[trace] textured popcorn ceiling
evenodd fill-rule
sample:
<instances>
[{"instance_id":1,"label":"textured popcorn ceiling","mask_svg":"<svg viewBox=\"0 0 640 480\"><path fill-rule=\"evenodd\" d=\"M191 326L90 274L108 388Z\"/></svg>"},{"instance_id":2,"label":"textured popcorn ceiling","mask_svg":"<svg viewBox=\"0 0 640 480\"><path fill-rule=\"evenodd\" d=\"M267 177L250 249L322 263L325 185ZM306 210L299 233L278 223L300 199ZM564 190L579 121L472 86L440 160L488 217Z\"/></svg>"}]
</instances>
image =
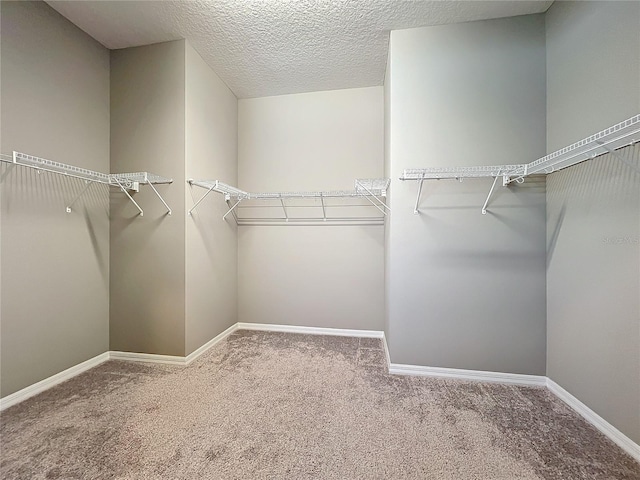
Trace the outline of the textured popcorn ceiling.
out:
<instances>
[{"instance_id":1,"label":"textured popcorn ceiling","mask_svg":"<svg viewBox=\"0 0 640 480\"><path fill-rule=\"evenodd\" d=\"M552 1L406 1L384 0L225 0L199 1L47 1L51 6L108 48L115 49L186 38L239 98L246 98L314 91L382 85L386 66L390 30L545 12Z\"/></svg>"}]
</instances>

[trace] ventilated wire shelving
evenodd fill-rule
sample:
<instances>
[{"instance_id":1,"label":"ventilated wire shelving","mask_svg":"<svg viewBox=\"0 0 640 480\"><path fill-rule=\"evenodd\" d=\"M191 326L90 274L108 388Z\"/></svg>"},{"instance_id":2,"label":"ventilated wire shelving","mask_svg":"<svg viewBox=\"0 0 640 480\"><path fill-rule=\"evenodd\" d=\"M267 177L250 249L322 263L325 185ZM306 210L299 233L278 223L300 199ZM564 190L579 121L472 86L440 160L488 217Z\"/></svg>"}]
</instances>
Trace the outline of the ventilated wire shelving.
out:
<instances>
[{"instance_id":1,"label":"ventilated wire shelving","mask_svg":"<svg viewBox=\"0 0 640 480\"><path fill-rule=\"evenodd\" d=\"M130 201L136 206L141 216L145 213L129 192L138 192L140 185L149 185L167 209L169 216L172 212L171 209L162 197L154 185L159 184L170 184L174 180L147 172L142 172L107 174L86 169L14 151L12 155L0 154L0 161L8 163L12 166L21 166L35 169L39 172L43 171L80 179L86 181L86 186L66 207L67 213L71 213L73 204L84 194L91 184L96 183L117 187L126 194Z\"/></svg>"},{"instance_id":2,"label":"ventilated wire shelving","mask_svg":"<svg viewBox=\"0 0 640 480\"><path fill-rule=\"evenodd\" d=\"M494 180L488 195L482 208L482 214L486 214L489 201L499 178L502 177L502 185L506 186L512 183L522 183L527 176L533 175L548 174L606 154L611 154L616 159L623 162L635 169L626 159L616 153L617 150L636 143L640 141L640 114L639 114L539 159L527 164L492 166L472 166L423 168L405 169L400 179L404 181L409 180L419 181L417 196L414 211L415 215L419 213L418 208L424 180L456 179L492 177Z\"/></svg>"},{"instance_id":3,"label":"ventilated wire shelving","mask_svg":"<svg viewBox=\"0 0 640 480\"><path fill-rule=\"evenodd\" d=\"M325 191L252 193L244 191L216 180L197 180L189 179L188 184L208 190L205 194L199 198L188 212L190 216L211 191L223 194L229 209L224 215L223 220L231 214L238 225L311 224L367 224L374 225L383 224L389 208L384 201L390 183L390 179L357 179L353 190ZM247 216L240 213L241 210L250 211L253 215ZM333 211L341 211L342 215L332 215ZM353 215L343 214L348 210L353 211ZM254 214L261 210L266 213L258 215ZM305 212L301 216L296 213L300 211ZM360 200L366 200L365 204Z\"/></svg>"}]
</instances>

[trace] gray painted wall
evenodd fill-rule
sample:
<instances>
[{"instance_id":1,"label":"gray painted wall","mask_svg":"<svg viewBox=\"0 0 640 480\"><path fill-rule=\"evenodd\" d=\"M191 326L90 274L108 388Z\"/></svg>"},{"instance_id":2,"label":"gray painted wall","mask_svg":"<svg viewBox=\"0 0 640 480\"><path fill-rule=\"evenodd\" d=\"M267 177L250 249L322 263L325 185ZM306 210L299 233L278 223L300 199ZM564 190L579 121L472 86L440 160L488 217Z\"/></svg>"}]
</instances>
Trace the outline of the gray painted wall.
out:
<instances>
[{"instance_id":1,"label":"gray painted wall","mask_svg":"<svg viewBox=\"0 0 640 480\"><path fill-rule=\"evenodd\" d=\"M359 329L382 330L384 319L384 230L382 226L243 226L238 229L239 261L238 269L239 321L249 322ZM383 173L383 87L366 88L243 100L239 101L239 185L243 190L258 192L285 191L353 190L355 178L380 178Z\"/></svg>"},{"instance_id":2,"label":"gray painted wall","mask_svg":"<svg viewBox=\"0 0 640 480\"><path fill-rule=\"evenodd\" d=\"M84 187L85 182L21 167L8 168L3 162L0 173L1 226L1 298L0 307L1 395L5 396L91 358L108 350L109 274L109 192L107 186L95 185L75 204L71 214L65 213L65 207ZM9 154L14 150L106 173L109 169L109 51L103 47L42 2L1 2L1 136L0 151Z\"/></svg>"},{"instance_id":3,"label":"gray painted wall","mask_svg":"<svg viewBox=\"0 0 640 480\"><path fill-rule=\"evenodd\" d=\"M234 222L223 222L221 218L228 209L218 194L211 194L186 220L186 354L190 353L232 325L237 322L237 228ZM186 42L186 173L188 178L203 179L220 179L230 184L237 184L237 100L233 94L190 45ZM206 191L200 188L187 186L185 191L187 209L191 207Z\"/></svg>"},{"instance_id":4,"label":"gray painted wall","mask_svg":"<svg viewBox=\"0 0 640 480\"><path fill-rule=\"evenodd\" d=\"M185 246L186 242L185 209L185 41L174 42L111 51L111 171L116 172L147 171L174 179L173 185L161 185L157 187L173 210L171 217L149 187L142 186L134 198L144 208L144 216L140 217L136 208L122 193L112 195L111 206L110 345L112 350L139 352L181 356L185 354Z\"/></svg>"},{"instance_id":5,"label":"gray painted wall","mask_svg":"<svg viewBox=\"0 0 640 480\"><path fill-rule=\"evenodd\" d=\"M608 155L550 175L547 182L548 290L548 345L547 374L555 381L636 442L640 442L640 174ZM547 44L548 100L547 135L549 152L570 144L640 112L640 2L556 2L547 13ZM619 152L640 170L640 147Z\"/></svg>"},{"instance_id":6,"label":"gray painted wall","mask_svg":"<svg viewBox=\"0 0 640 480\"><path fill-rule=\"evenodd\" d=\"M534 179L510 188L498 188L485 217L479 212L491 185L491 179L429 182L424 185L420 215L412 214L418 184L398 181L404 168L467 165L494 165L529 162L545 154L545 52L544 17L539 15L391 32L389 72L389 164L391 175L391 214L387 246L387 334L392 362L419 365L545 375L545 181Z\"/></svg>"}]
</instances>

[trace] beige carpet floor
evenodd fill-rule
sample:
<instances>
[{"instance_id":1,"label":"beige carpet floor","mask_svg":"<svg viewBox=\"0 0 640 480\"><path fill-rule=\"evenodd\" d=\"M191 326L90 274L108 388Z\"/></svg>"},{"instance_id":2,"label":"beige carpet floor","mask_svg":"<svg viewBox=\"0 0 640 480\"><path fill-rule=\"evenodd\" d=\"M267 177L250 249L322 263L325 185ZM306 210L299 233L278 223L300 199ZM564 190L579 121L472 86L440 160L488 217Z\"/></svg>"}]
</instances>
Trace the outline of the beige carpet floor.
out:
<instances>
[{"instance_id":1,"label":"beige carpet floor","mask_svg":"<svg viewBox=\"0 0 640 480\"><path fill-rule=\"evenodd\" d=\"M245 331L239 330L187 367L110 361L3 412L0 416L0 475L1 479L303 479L640 479L640 465L544 389L418 377L388 376L381 340Z\"/></svg>"}]
</instances>

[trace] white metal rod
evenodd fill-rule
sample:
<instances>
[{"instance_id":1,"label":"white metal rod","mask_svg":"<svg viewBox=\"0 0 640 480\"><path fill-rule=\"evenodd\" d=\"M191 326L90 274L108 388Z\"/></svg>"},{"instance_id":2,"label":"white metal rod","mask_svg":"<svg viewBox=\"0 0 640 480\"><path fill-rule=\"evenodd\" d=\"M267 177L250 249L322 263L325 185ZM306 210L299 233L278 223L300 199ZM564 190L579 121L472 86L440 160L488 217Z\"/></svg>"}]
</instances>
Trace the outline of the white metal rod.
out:
<instances>
[{"instance_id":1,"label":"white metal rod","mask_svg":"<svg viewBox=\"0 0 640 480\"><path fill-rule=\"evenodd\" d=\"M418 210L422 187L423 187L424 177L420 180L420 181L418 189L417 196L414 209L414 214L419 214L419 210Z\"/></svg>"},{"instance_id":2,"label":"white metal rod","mask_svg":"<svg viewBox=\"0 0 640 480\"><path fill-rule=\"evenodd\" d=\"M138 204L128 192L124 186L122 185L118 179L114 177L113 180L117 183L120 188L127 196L135 206L136 206L140 213L140 216L143 216L144 212Z\"/></svg>"},{"instance_id":3,"label":"white metal rod","mask_svg":"<svg viewBox=\"0 0 640 480\"><path fill-rule=\"evenodd\" d=\"M222 219L225 220L228 215L239 205L242 200L243 199L239 199L223 216Z\"/></svg>"},{"instance_id":4,"label":"white metal rod","mask_svg":"<svg viewBox=\"0 0 640 480\"><path fill-rule=\"evenodd\" d=\"M231 211L234 218L236 222L237 225L239 221L239 218L232 206L228 198L226 198L225 201L227 204L229 208L229 211Z\"/></svg>"},{"instance_id":5,"label":"white metal rod","mask_svg":"<svg viewBox=\"0 0 640 480\"><path fill-rule=\"evenodd\" d=\"M487 211L486 209L487 205L496 185L497 181L500 176L500 172L498 172L498 173L494 179L493 183L488 195L482 208L482 214L486 216Z\"/></svg>"},{"instance_id":6,"label":"white metal rod","mask_svg":"<svg viewBox=\"0 0 640 480\"><path fill-rule=\"evenodd\" d=\"M213 189L214 188L213 186L208 189L208 190L193 206L188 212L188 215L191 215L193 210L206 198Z\"/></svg>"},{"instance_id":7,"label":"white metal rod","mask_svg":"<svg viewBox=\"0 0 640 480\"><path fill-rule=\"evenodd\" d=\"M79 194L70 202L66 208L66 213L71 213L72 209L71 208L76 201L83 195L90 186L92 182L86 181L86 185L85 186Z\"/></svg>"},{"instance_id":8,"label":"white metal rod","mask_svg":"<svg viewBox=\"0 0 640 480\"><path fill-rule=\"evenodd\" d=\"M358 180L357 184L366 191L372 197L378 201L381 206L389 210L390 210L390 207L389 207L383 202L378 199L377 196L372 193L371 190L366 187L360 182ZM386 216L386 214L382 209L382 211ZM369 198L366 195L365 198Z\"/></svg>"},{"instance_id":9,"label":"white metal rod","mask_svg":"<svg viewBox=\"0 0 640 480\"><path fill-rule=\"evenodd\" d=\"M365 198L386 217L387 213L375 203L368 197L370 196L362 196Z\"/></svg>"},{"instance_id":10,"label":"white metal rod","mask_svg":"<svg viewBox=\"0 0 640 480\"><path fill-rule=\"evenodd\" d=\"M148 184L167 209L169 215L172 215L172 210L164 200L157 190L151 182L148 182Z\"/></svg>"},{"instance_id":11,"label":"white metal rod","mask_svg":"<svg viewBox=\"0 0 640 480\"><path fill-rule=\"evenodd\" d=\"M323 220L325 221L327 220L325 206L324 202L324 198L321 192L320 196L322 208L323 214Z\"/></svg>"},{"instance_id":12,"label":"white metal rod","mask_svg":"<svg viewBox=\"0 0 640 480\"><path fill-rule=\"evenodd\" d=\"M281 197L280 200L284 213L286 221L288 221L289 220L286 207L285 206L284 200Z\"/></svg>"}]
</instances>

